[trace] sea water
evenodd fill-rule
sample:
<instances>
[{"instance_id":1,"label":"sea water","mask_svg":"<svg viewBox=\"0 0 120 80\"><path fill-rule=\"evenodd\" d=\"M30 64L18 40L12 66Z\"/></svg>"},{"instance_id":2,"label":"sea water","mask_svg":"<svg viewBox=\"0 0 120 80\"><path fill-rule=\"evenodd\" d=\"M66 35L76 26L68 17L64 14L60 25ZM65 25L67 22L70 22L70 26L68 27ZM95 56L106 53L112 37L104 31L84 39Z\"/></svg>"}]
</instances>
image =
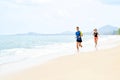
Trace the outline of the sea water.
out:
<instances>
[{"instance_id":1,"label":"sea water","mask_svg":"<svg viewBox=\"0 0 120 80\"><path fill-rule=\"evenodd\" d=\"M76 53L76 40L75 35L54 35L50 34L48 35L0 35L0 73L9 72L23 68L28 67L32 65L43 63L51 59L66 55L71 55ZM83 48L79 50L82 52L88 51L92 51L95 50L94 45L93 35L85 35L82 37L83 41ZM116 36L100 36L101 40L100 41L101 45L98 45L102 47L103 49L102 43L107 44L109 44L107 40L113 38L116 38ZM107 46L103 46L105 47L109 47L109 45ZM105 41L106 39L106 42L104 42Z\"/></svg>"},{"instance_id":2,"label":"sea water","mask_svg":"<svg viewBox=\"0 0 120 80\"><path fill-rule=\"evenodd\" d=\"M0 64L5 64L10 62L14 62L29 58L29 57L33 57L33 56L35 57L40 56L53 54L54 53L59 54L63 52L67 52L67 50L72 53L72 51L76 48L75 46L75 42L76 40L75 35L1 35L0 38ZM83 40L87 40L90 39L90 36L85 36L84 35Z\"/></svg>"}]
</instances>

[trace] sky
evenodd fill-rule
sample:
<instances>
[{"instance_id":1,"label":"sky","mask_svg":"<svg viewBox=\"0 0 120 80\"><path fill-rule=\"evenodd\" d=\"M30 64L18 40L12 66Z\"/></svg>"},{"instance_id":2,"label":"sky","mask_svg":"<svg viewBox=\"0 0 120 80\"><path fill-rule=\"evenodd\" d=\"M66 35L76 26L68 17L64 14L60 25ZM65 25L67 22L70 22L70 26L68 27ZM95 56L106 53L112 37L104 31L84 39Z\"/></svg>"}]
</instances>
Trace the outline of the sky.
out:
<instances>
[{"instance_id":1,"label":"sky","mask_svg":"<svg viewBox=\"0 0 120 80\"><path fill-rule=\"evenodd\" d=\"M74 32L76 26L79 26L81 31L84 32L90 31L94 29L95 28L99 28L105 25L110 25L118 27L120 27L120 0L0 0L0 34L15 34L32 32L48 34L60 33L66 31L70 31Z\"/></svg>"}]
</instances>

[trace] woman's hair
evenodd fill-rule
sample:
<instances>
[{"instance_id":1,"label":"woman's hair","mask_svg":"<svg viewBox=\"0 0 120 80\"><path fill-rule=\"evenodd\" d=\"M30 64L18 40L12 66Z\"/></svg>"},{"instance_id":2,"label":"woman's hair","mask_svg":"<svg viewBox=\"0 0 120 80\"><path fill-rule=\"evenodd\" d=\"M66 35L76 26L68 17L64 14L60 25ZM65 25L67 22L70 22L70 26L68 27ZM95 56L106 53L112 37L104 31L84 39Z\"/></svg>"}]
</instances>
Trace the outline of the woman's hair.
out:
<instances>
[{"instance_id":1,"label":"woman's hair","mask_svg":"<svg viewBox=\"0 0 120 80\"><path fill-rule=\"evenodd\" d=\"M97 31L96 27L94 30L95 31Z\"/></svg>"}]
</instances>

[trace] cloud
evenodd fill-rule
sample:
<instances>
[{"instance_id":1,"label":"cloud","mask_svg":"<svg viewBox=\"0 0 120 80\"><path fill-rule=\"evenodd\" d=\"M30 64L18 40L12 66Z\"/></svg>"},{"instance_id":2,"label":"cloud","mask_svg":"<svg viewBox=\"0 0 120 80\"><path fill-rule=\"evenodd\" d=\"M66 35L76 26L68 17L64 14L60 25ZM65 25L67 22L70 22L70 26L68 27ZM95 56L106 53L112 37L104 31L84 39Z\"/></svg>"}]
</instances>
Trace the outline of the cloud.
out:
<instances>
[{"instance_id":1,"label":"cloud","mask_svg":"<svg viewBox=\"0 0 120 80\"><path fill-rule=\"evenodd\" d=\"M120 5L120 0L98 0L101 2L105 4L116 5Z\"/></svg>"},{"instance_id":2,"label":"cloud","mask_svg":"<svg viewBox=\"0 0 120 80\"><path fill-rule=\"evenodd\" d=\"M16 3L28 3L35 4L44 3L48 3L52 1L53 0L15 0Z\"/></svg>"},{"instance_id":3,"label":"cloud","mask_svg":"<svg viewBox=\"0 0 120 80\"><path fill-rule=\"evenodd\" d=\"M2 0L2 2L7 2L15 4L24 5L34 5L47 4L52 2L54 0Z\"/></svg>"},{"instance_id":4,"label":"cloud","mask_svg":"<svg viewBox=\"0 0 120 80\"><path fill-rule=\"evenodd\" d=\"M7 32L6 29L7 28L9 31L8 26L11 28L11 32L12 33L14 33L14 31L12 31L12 29L16 28L16 33L17 32L19 32L19 33L24 31L24 32L28 31L32 32L32 31L44 33L45 31L49 33L66 30L73 30L73 26L74 28L77 24L79 26L86 31L91 29L95 27L93 26L100 27L101 25L108 24L120 25L119 20L120 22L120 15L119 17L120 11L119 12L120 6L106 5L103 2L105 1L95 0L2 0L4 1L0 1L1 19L0 17L1 24L3 28L4 29L0 31L1 34L1 31ZM20 27L20 29L17 29L16 27ZM46 29L47 27L47 31ZM52 30L53 29L55 30Z\"/></svg>"}]
</instances>

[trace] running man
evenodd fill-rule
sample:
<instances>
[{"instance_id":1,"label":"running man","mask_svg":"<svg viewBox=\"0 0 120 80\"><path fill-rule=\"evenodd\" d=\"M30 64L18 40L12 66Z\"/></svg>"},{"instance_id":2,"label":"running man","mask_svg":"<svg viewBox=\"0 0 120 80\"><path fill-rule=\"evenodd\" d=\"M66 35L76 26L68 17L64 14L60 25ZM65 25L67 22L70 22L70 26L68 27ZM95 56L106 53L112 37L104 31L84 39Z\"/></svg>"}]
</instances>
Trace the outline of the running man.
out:
<instances>
[{"instance_id":1,"label":"running man","mask_svg":"<svg viewBox=\"0 0 120 80\"><path fill-rule=\"evenodd\" d=\"M76 28L77 32L76 33L76 46L78 53L79 51L79 47L82 47L82 43L81 45L82 41L82 38L81 38L83 35L81 31L80 32L78 25Z\"/></svg>"}]
</instances>

